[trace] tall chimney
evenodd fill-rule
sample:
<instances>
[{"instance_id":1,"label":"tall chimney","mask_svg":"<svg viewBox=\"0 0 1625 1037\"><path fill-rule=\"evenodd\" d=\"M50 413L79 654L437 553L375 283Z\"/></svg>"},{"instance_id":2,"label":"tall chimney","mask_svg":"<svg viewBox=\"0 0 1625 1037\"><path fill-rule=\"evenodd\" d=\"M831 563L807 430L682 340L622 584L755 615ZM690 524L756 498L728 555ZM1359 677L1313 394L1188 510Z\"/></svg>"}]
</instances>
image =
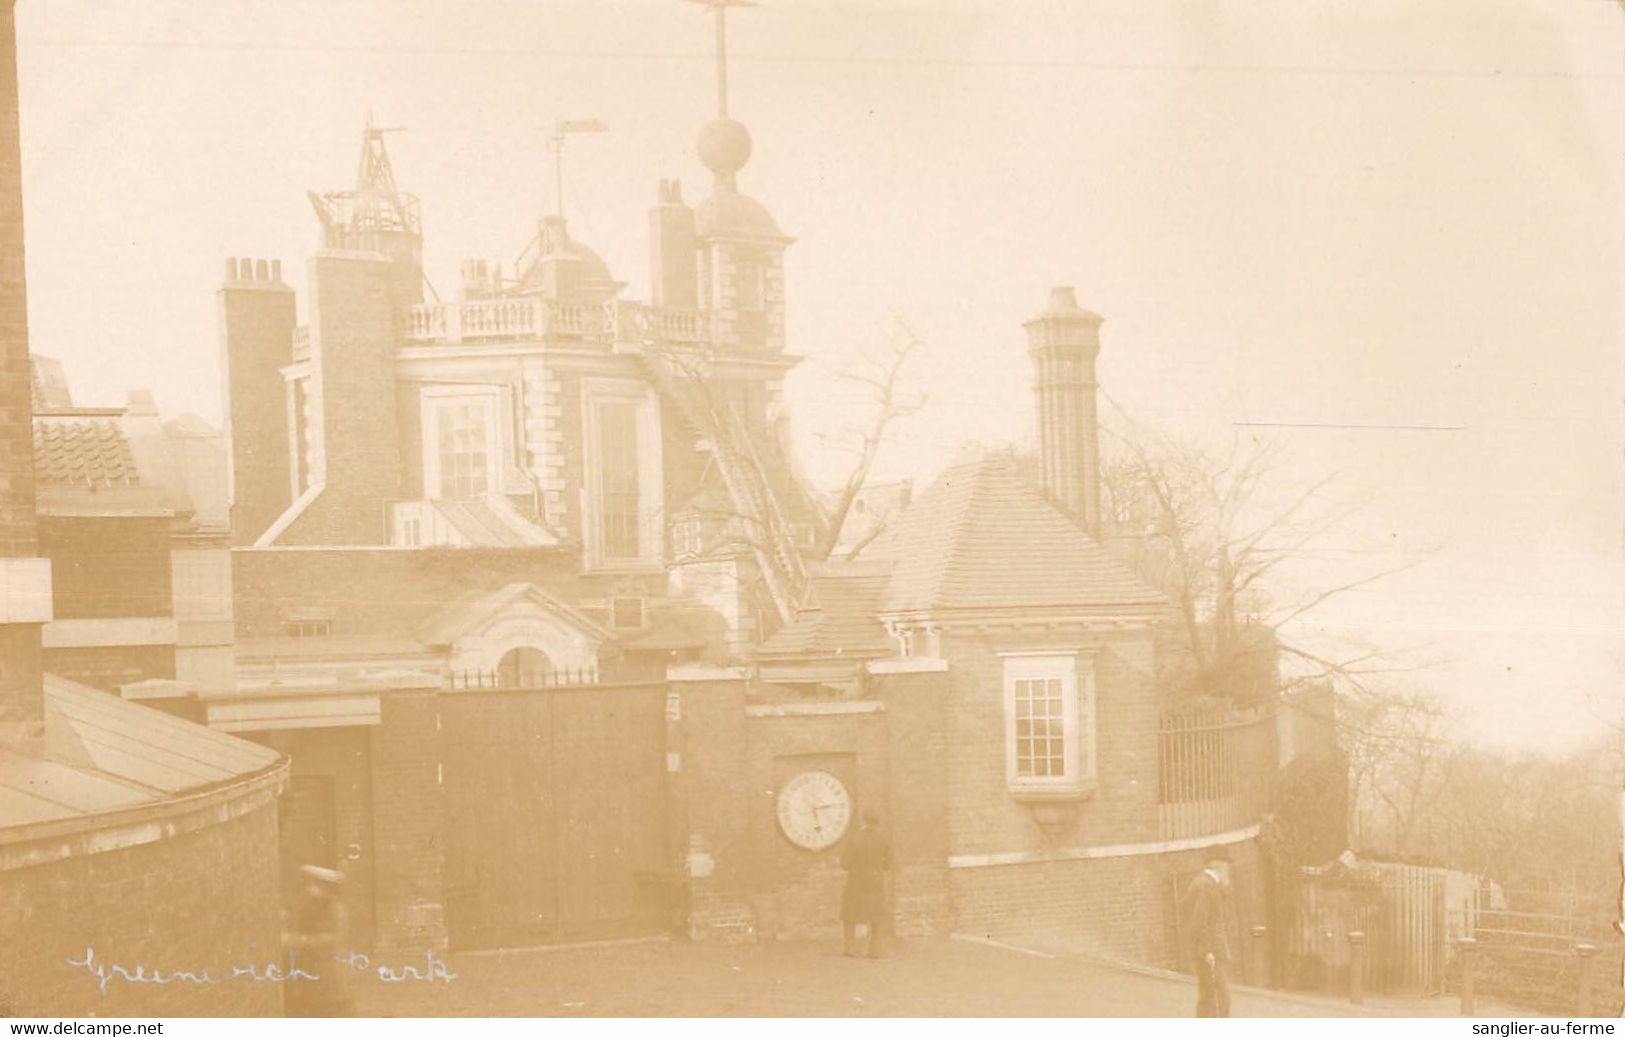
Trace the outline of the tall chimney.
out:
<instances>
[{"instance_id":1,"label":"tall chimney","mask_svg":"<svg viewBox=\"0 0 1625 1037\"><path fill-rule=\"evenodd\" d=\"M0 744L26 750L42 746L44 706L41 625L52 618L50 561L39 556L36 521L32 420L32 376L28 347L14 3L0 2L0 120L0 254L6 258L0 265Z\"/></svg>"},{"instance_id":2,"label":"tall chimney","mask_svg":"<svg viewBox=\"0 0 1625 1037\"><path fill-rule=\"evenodd\" d=\"M1059 505L1076 515L1091 533L1100 533L1100 508L1096 362L1102 317L1077 305L1073 287L1055 287L1044 310L1025 324L1029 352L1035 367L1043 489Z\"/></svg>"},{"instance_id":3,"label":"tall chimney","mask_svg":"<svg viewBox=\"0 0 1625 1037\"><path fill-rule=\"evenodd\" d=\"M226 265L226 277L217 294L221 334L221 368L225 418L223 434L228 448L228 493L233 544L250 545L288 508L294 497L290 467L289 402L282 369L292 363L296 307L294 291L281 280L279 262L274 279L265 261L230 259ZM257 277L261 266L266 267L264 279Z\"/></svg>"},{"instance_id":4,"label":"tall chimney","mask_svg":"<svg viewBox=\"0 0 1625 1037\"><path fill-rule=\"evenodd\" d=\"M650 212L651 276L651 302L658 307L692 309L698 307L698 276L695 212L683 203L679 181L662 179L659 186L657 204Z\"/></svg>"}]
</instances>

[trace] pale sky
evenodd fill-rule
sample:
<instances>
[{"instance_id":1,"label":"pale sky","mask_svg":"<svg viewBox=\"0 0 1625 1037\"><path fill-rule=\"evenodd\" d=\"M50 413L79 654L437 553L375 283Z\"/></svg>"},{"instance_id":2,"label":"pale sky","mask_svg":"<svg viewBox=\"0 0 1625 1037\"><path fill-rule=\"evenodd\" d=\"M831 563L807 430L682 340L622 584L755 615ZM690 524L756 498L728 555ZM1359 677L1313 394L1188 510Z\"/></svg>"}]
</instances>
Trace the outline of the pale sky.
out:
<instances>
[{"instance_id":1,"label":"pale sky","mask_svg":"<svg viewBox=\"0 0 1625 1037\"><path fill-rule=\"evenodd\" d=\"M1620 709L1625 627L1622 310L1625 239L1625 10L1608 0L1131 0L1099 3L765 0L731 15L731 113L751 127L756 151L739 180L797 240L787 256L790 348L808 358L787 386L808 468L831 480L844 463L814 433L849 421L850 392L832 376L902 319L928 344L913 373L931 404L901 429L878 474L926 478L969 447L1031 442L1033 411L1021 325L1061 283L1106 317L1100 373L1109 395L1136 419L1188 438L1216 442L1241 422L1374 427L1274 429L1293 461L1286 482L1335 472L1361 511L1292 578L1305 587L1424 556L1417 568L1326 607L1300 636L1428 644L1435 667L1410 679L1450 698L1478 737L1528 746L1568 745ZM350 187L365 117L409 130L389 139L398 182L422 198L429 278L448 296L464 256L513 262L552 195L544 132L558 118L602 118L612 132L571 144L565 186L572 231L604 255L632 298L647 297L647 214L659 178L679 176L691 201L709 186L691 145L714 106L708 17L690 3L334 0L22 0L18 10L31 338L35 351L62 359L80 402L119 402L129 387L151 386L165 411L219 416L215 291L225 256L280 258L300 289L316 226L303 192Z\"/></svg>"}]
</instances>

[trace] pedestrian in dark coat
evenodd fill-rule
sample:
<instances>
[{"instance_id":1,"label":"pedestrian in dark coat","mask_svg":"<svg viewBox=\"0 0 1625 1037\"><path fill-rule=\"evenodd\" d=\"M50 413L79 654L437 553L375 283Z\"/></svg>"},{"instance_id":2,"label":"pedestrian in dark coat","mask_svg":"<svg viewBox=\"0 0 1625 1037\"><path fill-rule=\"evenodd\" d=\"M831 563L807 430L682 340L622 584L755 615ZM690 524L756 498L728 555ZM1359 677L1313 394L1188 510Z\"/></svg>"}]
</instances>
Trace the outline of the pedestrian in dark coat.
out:
<instances>
[{"instance_id":1,"label":"pedestrian in dark coat","mask_svg":"<svg viewBox=\"0 0 1625 1037\"><path fill-rule=\"evenodd\" d=\"M890 912L887 900L886 880L892 868L891 846L881 830L877 813L872 810L864 810L859 831L850 835L842 852L841 863L847 872L842 901L842 918L844 930L844 952L847 956L858 957L857 926L867 926L868 957L880 958L883 935L890 928Z\"/></svg>"},{"instance_id":2,"label":"pedestrian in dark coat","mask_svg":"<svg viewBox=\"0 0 1625 1037\"><path fill-rule=\"evenodd\" d=\"M302 895L294 914L293 925L285 940L290 957L288 985L285 996L285 1015L292 1017L341 1017L354 1015L343 956L347 953L347 916L338 890L343 878L339 872L316 866L304 866L300 871L304 884Z\"/></svg>"},{"instance_id":3,"label":"pedestrian in dark coat","mask_svg":"<svg viewBox=\"0 0 1625 1037\"><path fill-rule=\"evenodd\" d=\"M1209 855L1205 868L1187 887L1180 904L1182 927L1198 980L1197 1017L1228 1017L1230 1013L1228 973L1232 959L1229 946L1226 896L1230 886L1230 863L1221 850Z\"/></svg>"}]
</instances>

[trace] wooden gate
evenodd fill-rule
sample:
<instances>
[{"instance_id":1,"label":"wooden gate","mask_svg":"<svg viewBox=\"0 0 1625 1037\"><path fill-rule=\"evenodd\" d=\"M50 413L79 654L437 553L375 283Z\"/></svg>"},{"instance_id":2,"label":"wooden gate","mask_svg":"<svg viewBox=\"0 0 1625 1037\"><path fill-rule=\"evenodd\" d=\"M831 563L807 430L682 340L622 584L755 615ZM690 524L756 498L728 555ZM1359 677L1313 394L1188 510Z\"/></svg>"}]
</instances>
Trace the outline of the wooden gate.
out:
<instances>
[{"instance_id":1,"label":"wooden gate","mask_svg":"<svg viewBox=\"0 0 1625 1037\"><path fill-rule=\"evenodd\" d=\"M664 686L586 686L457 692L441 698L447 845L447 919L453 945L460 949L596 939L660 931L668 915L661 897L666 849L664 778Z\"/></svg>"},{"instance_id":2,"label":"wooden gate","mask_svg":"<svg viewBox=\"0 0 1625 1037\"><path fill-rule=\"evenodd\" d=\"M1352 868L1339 863L1323 869L1302 869L1293 886L1289 917L1288 985L1333 990L1347 989L1353 951L1348 939L1349 932L1363 932L1362 952L1366 989L1375 992L1440 993L1444 987L1446 953L1450 937L1445 897L1447 874L1446 869L1360 859Z\"/></svg>"}]
</instances>

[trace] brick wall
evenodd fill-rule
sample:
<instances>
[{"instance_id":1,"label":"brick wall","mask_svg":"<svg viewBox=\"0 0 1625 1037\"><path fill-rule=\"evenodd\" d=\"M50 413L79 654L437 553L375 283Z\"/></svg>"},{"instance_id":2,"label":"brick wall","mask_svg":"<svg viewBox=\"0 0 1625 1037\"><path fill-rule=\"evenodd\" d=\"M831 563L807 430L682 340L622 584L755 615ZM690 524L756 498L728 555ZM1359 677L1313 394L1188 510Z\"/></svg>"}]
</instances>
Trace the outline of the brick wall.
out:
<instances>
[{"instance_id":1,"label":"brick wall","mask_svg":"<svg viewBox=\"0 0 1625 1037\"><path fill-rule=\"evenodd\" d=\"M839 846L815 853L792 844L779 829L774 795L786 780L805 770L825 770L838 776L852 795L855 813L871 806L879 811L893 846L895 910L899 933L943 933L948 927L948 891L946 873L946 793L942 775L945 735L941 675L896 675L876 680L872 689L882 711L810 715L748 715L743 680L673 684L681 699L681 729L670 744L681 745L682 766L673 783L679 803L673 823L686 837L675 840L688 872L689 926L692 936L733 940L829 937L840 932L840 904L845 875L839 864Z\"/></svg>"},{"instance_id":2,"label":"brick wall","mask_svg":"<svg viewBox=\"0 0 1625 1037\"><path fill-rule=\"evenodd\" d=\"M168 518L108 517L104 518L50 517L39 519L39 537L42 553L51 559L55 619L173 616L172 567Z\"/></svg>"},{"instance_id":3,"label":"brick wall","mask_svg":"<svg viewBox=\"0 0 1625 1037\"><path fill-rule=\"evenodd\" d=\"M1060 860L949 870L956 932L1010 940L1029 946L1085 953L1160 967L1188 970L1180 945L1176 915L1177 894L1204 866L1204 850L1100 859ZM1251 841L1227 848L1233 864L1233 901L1232 950L1243 956L1249 928L1264 921L1265 892L1255 844Z\"/></svg>"},{"instance_id":4,"label":"brick wall","mask_svg":"<svg viewBox=\"0 0 1625 1037\"><path fill-rule=\"evenodd\" d=\"M944 644L952 686L947 727L947 855L967 858L1156 843L1159 839L1157 729L1160 712L1153 631L1124 630L1108 633L1054 630L1025 636L948 634ZM956 931L1078 949L1160 966L1177 965L1172 899L1178 884L1201 869L1203 850L1155 854L955 867L949 870L953 921ZM1095 677L1097 785L1087 797L1041 824L1044 811L1012 796L1007 786L1002 652L1053 649L1089 653ZM1261 920L1262 884L1249 843L1236 851L1236 900L1245 918Z\"/></svg>"},{"instance_id":5,"label":"brick wall","mask_svg":"<svg viewBox=\"0 0 1625 1037\"><path fill-rule=\"evenodd\" d=\"M5 97L0 106L0 557L22 557L34 554L34 497L31 412L31 376L28 347L21 170L18 129L17 78L13 3L9 0L0 6L0 93Z\"/></svg>"},{"instance_id":6,"label":"brick wall","mask_svg":"<svg viewBox=\"0 0 1625 1037\"><path fill-rule=\"evenodd\" d=\"M897 869L894 879L894 915L899 935L940 934L951 929L951 908L946 860L948 855L948 715L946 705L946 674L900 674L871 678L873 692L886 706L886 743L889 801L884 811L892 837Z\"/></svg>"},{"instance_id":7,"label":"brick wall","mask_svg":"<svg viewBox=\"0 0 1625 1037\"><path fill-rule=\"evenodd\" d=\"M1151 635L1146 632L1097 633L978 636L955 633L945 636L944 651L951 664L952 695L948 730L950 854L1006 853L1037 850L1052 846L1087 846L1147 842L1157 839L1157 746L1158 698L1155 692ZM1002 652L1052 649L1092 651L1096 693L1097 789L1078 805L1071 825L1050 833L1040 826L1033 807L1012 798L1007 787Z\"/></svg>"},{"instance_id":8,"label":"brick wall","mask_svg":"<svg viewBox=\"0 0 1625 1037\"><path fill-rule=\"evenodd\" d=\"M398 323L391 292L392 267L387 260L364 253L328 253L319 253L310 260L310 297L311 387L321 424L319 437L325 486L320 496L284 531L278 542L291 545L373 545L388 542L384 502L403 497L396 394L393 390Z\"/></svg>"},{"instance_id":9,"label":"brick wall","mask_svg":"<svg viewBox=\"0 0 1625 1037\"><path fill-rule=\"evenodd\" d=\"M672 798L676 801L672 822L677 831L678 874L687 874L685 893L689 932L694 938L749 939L754 935L754 920L749 897L755 882L750 850L750 806L741 779L742 747L746 745L745 689L743 680L676 683L671 687L679 702L680 720L670 726L667 745L682 755L679 772L669 775Z\"/></svg>"},{"instance_id":10,"label":"brick wall","mask_svg":"<svg viewBox=\"0 0 1625 1037\"><path fill-rule=\"evenodd\" d=\"M233 261L218 295L222 358L221 365L225 415L224 440L229 446L229 482L233 544L251 544L288 507L292 497L289 446L287 391L280 369L292 362L292 336L296 319L295 293L277 277L255 278L258 267L246 259L247 268Z\"/></svg>"},{"instance_id":11,"label":"brick wall","mask_svg":"<svg viewBox=\"0 0 1625 1037\"><path fill-rule=\"evenodd\" d=\"M300 860L297 841L288 836L288 811L283 811L281 858L285 898L297 893L300 885L296 877L297 868L309 863L342 869L345 876L342 892L347 910L351 941L357 949L370 953L373 937L375 844L372 833L372 805L370 743L370 728L334 728L278 732L256 739L291 757L290 786L302 779L313 778L331 781L333 833L331 860ZM361 849L360 857L351 861L346 855L346 848L353 844Z\"/></svg>"},{"instance_id":12,"label":"brick wall","mask_svg":"<svg viewBox=\"0 0 1625 1037\"><path fill-rule=\"evenodd\" d=\"M14 9L12 0L0 4L0 138L0 559L36 555L35 488L32 446L31 376L28 345ZM0 723L11 713L24 722L38 721L43 711L38 625L0 626Z\"/></svg>"},{"instance_id":13,"label":"brick wall","mask_svg":"<svg viewBox=\"0 0 1625 1037\"><path fill-rule=\"evenodd\" d=\"M69 959L84 961L87 946L93 948L96 961L152 970L209 969L214 976L229 975L232 966L261 968L281 957L281 923L278 890L275 806L270 803L227 821L145 845L84 855L0 874L0 1006L0 1014L32 1016L280 1016L283 996L279 984L239 979L210 984L137 985L112 978L103 997L91 972L68 965Z\"/></svg>"},{"instance_id":14,"label":"brick wall","mask_svg":"<svg viewBox=\"0 0 1625 1037\"><path fill-rule=\"evenodd\" d=\"M288 611L296 607L332 609L335 634L399 634L412 630L462 596L496 589L513 582L529 581L567 602L597 591L603 584L578 576L576 553L570 549L442 549L371 551L233 551L234 618L238 639L281 636Z\"/></svg>"},{"instance_id":15,"label":"brick wall","mask_svg":"<svg viewBox=\"0 0 1625 1037\"><path fill-rule=\"evenodd\" d=\"M896 814L888 781L886 716L880 712L839 716L749 718L746 725L747 783L740 791L747 796L749 864L741 871L743 890L756 908L758 932L792 938L830 936L840 932L840 903L845 874L839 863L840 844L817 853L794 845L781 832L777 818L776 792L789 779L807 770L825 770L840 779L852 796L854 815L871 806L888 819ZM893 852L907 850L906 844L897 843Z\"/></svg>"},{"instance_id":16,"label":"brick wall","mask_svg":"<svg viewBox=\"0 0 1625 1037\"><path fill-rule=\"evenodd\" d=\"M434 693L393 693L383 698L381 724L371 729L372 854L375 895L375 945L379 952L447 947L444 913L445 823L440 770L439 720Z\"/></svg>"}]
</instances>

